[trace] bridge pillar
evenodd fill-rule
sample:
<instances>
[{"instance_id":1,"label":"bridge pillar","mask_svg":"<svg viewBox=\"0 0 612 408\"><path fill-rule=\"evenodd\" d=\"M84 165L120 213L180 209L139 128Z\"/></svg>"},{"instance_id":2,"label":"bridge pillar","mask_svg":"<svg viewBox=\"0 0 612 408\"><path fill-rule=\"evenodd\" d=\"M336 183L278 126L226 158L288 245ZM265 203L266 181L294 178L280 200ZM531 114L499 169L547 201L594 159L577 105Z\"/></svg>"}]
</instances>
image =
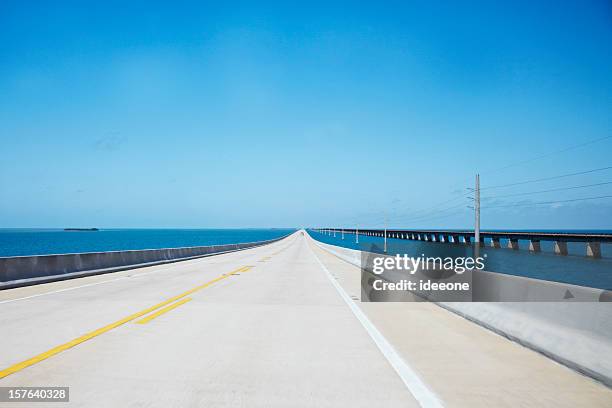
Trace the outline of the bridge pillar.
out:
<instances>
[{"instance_id":1,"label":"bridge pillar","mask_svg":"<svg viewBox=\"0 0 612 408\"><path fill-rule=\"evenodd\" d=\"M491 247L496 248L501 248L500 239L496 237L492 237L494 238L491 238Z\"/></svg>"},{"instance_id":2,"label":"bridge pillar","mask_svg":"<svg viewBox=\"0 0 612 408\"><path fill-rule=\"evenodd\" d=\"M424 234L424 240L426 241L430 241L430 237L429 234Z\"/></svg>"},{"instance_id":3,"label":"bridge pillar","mask_svg":"<svg viewBox=\"0 0 612 408\"><path fill-rule=\"evenodd\" d=\"M462 237L464 238L464 243L467 245L471 245L471 236L467 235Z\"/></svg>"},{"instance_id":4,"label":"bridge pillar","mask_svg":"<svg viewBox=\"0 0 612 408\"><path fill-rule=\"evenodd\" d=\"M568 255L568 251L567 242L561 241L555 241L554 246L554 253L560 255Z\"/></svg>"},{"instance_id":5,"label":"bridge pillar","mask_svg":"<svg viewBox=\"0 0 612 408\"><path fill-rule=\"evenodd\" d=\"M432 242L436 242L438 237L437 238L437 234L431 234L431 240Z\"/></svg>"},{"instance_id":6,"label":"bridge pillar","mask_svg":"<svg viewBox=\"0 0 612 408\"><path fill-rule=\"evenodd\" d=\"M440 236L440 242L444 243L447 242L447 239L445 235L443 234L441 235Z\"/></svg>"},{"instance_id":7,"label":"bridge pillar","mask_svg":"<svg viewBox=\"0 0 612 408\"><path fill-rule=\"evenodd\" d=\"M508 247L509 249L518 250L519 248L519 244L518 239L516 239L510 238L508 241Z\"/></svg>"},{"instance_id":8,"label":"bridge pillar","mask_svg":"<svg viewBox=\"0 0 612 408\"><path fill-rule=\"evenodd\" d=\"M541 252L541 248L540 241L538 240L530 240L529 247L529 251L534 252Z\"/></svg>"},{"instance_id":9,"label":"bridge pillar","mask_svg":"<svg viewBox=\"0 0 612 408\"><path fill-rule=\"evenodd\" d=\"M419 240L420 242L421 238L421 234L417 234L417 240Z\"/></svg>"},{"instance_id":10,"label":"bridge pillar","mask_svg":"<svg viewBox=\"0 0 612 408\"><path fill-rule=\"evenodd\" d=\"M415 234L413 233L411 233L411 239L414 240L415 240Z\"/></svg>"},{"instance_id":11,"label":"bridge pillar","mask_svg":"<svg viewBox=\"0 0 612 408\"><path fill-rule=\"evenodd\" d=\"M599 258L601 258L601 247L599 242L587 242L586 247L586 253L588 257Z\"/></svg>"}]
</instances>

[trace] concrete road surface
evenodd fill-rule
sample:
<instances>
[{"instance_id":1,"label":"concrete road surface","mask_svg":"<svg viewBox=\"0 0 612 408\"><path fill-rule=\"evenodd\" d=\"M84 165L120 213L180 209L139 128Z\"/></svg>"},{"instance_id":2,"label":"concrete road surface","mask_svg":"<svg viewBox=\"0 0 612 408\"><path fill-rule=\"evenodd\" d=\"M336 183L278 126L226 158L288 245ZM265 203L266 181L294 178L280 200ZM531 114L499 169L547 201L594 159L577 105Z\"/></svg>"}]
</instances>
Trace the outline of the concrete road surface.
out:
<instances>
[{"instance_id":1,"label":"concrete road surface","mask_svg":"<svg viewBox=\"0 0 612 408\"><path fill-rule=\"evenodd\" d=\"M279 242L248 250L177 263L3 291L0 296L0 387L70 386L70 403L28 403L0 402L0 406L141 407L315 407L552 406L612 406L612 390L436 306L427 303L363 304L359 303L359 270L324 251L305 235L297 233Z\"/></svg>"}]
</instances>

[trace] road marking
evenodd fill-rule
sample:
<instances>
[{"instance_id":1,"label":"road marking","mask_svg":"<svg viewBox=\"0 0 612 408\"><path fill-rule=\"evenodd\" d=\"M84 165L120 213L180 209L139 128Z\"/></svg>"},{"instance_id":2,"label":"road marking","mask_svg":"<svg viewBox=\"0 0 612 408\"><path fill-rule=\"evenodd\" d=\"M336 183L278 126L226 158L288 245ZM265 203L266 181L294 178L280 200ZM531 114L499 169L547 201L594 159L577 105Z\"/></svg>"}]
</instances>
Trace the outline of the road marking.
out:
<instances>
[{"instance_id":1,"label":"road marking","mask_svg":"<svg viewBox=\"0 0 612 408\"><path fill-rule=\"evenodd\" d=\"M141 311L128 316L122 319L67 342L35 356L31 358L15 364L1 371L0 372L0 379L29 367L84 342L116 328L120 326L145 315L185 297L195 292L210 286L217 282L242 271L250 270L251 266L244 266L214 279L176 296Z\"/></svg>"},{"instance_id":2,"label":"road marking","mask_svg":"<svg viewBox=\"0 0 612 408\"><path fill-rule=\"evenodd\" d=\"M421 407L428 408L442 408L443 406L439 399L422 381L414 370L406 363L395 349L355 303L344 290L314 252L310 245L308 246L312 254L332 284L368 333L383 354L402 380L410 392L419 403Z\"/></svg>"},{"instance_id":3,"label":"road marking","mask_svg":"<svg viewBox=\"0 0 612 408\"><path fill-rule=\"evenodd\" d=\"M46 292L33 295L27 296L20 298L11 299L0 301L0 305L1 304L18 301L56 293L64 292L73 290L81 288L93 286L101 284L113 282L125 279L131 278L126 276L125 277L121 277L109 280L98 282L82 285L74 287L66 288L54 291Z\"/></svg>"},{"instance_id":4,"label":"road marking","mask_svg":"<svg viewBox=\"0 0 612 408\"><path fill-rule=\"evenodd\" d=\"M192 298L184 298L184 299L163 308L158 310L158 311L147 316L142 319L136 321L133 323L140 324L145 324L149 322L157 317L174 309L192 300Z\"/></svg>"},{"instance_id":5,"label":"road marking","mask_svg":"<svg viewBox=\"0 0 612 408\"><path fill-rule=\"evenodd\" d=\"M45 292L18 298L0 301L1 304L19 301L52 294L59 293L102 284L115 282L120 280L137 278L151 274L167 271L178 267L177 263L166 266L161 265L151 266L149 267L155 267L156 269L148 271L120 277L112 279L66 288L53 291ZM189 261L194 261L194 264L199 261L204 261L205 259L200 259L186 260ZM101 275L84 276L83 278L98 276ZM129 270L116 272L119 273L129 271ZM48 282L51 283L56 283L64 281L58 281L54 282ZM70 278L66 281L72 280ZM74 279L80 279L79 277Z\"/></svg>"}]
</instances>

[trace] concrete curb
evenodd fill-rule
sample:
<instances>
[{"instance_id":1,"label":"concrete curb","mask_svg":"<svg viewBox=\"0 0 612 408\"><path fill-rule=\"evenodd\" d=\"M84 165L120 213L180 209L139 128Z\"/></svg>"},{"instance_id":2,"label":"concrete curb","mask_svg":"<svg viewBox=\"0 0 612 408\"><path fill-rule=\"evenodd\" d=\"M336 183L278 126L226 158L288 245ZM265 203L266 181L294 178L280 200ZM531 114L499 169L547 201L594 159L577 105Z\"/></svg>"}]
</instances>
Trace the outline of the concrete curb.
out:
<instances>
[{"instance_id":1,"label":"concrete curb","mask_svg":"<svg viewBox=\"0 0 612 408\"><path fill-rule=\"evenodd\" d=\"M291 233L282 237L270 240L247 243L219 245L196 247L170 248L148 250L124 251L115 251L92 253L48 255L17 257L0 257L0 290L52 282L110 273L201 258L249 249L277 242L291 235ZM145 261L132 263L128 260L140 260Z\"/></svg>"},{"instance_id":2,"label":"concrete curb","mask_svg":"<svg viewBox=\"0 0 612 408\"><path fill-rule=\"evenodd\" d=\"M559 302L432 302L439 306L498 334L544 355L578 372L594 379L612 388L612 312L612 304L608 302L587 302L581 303ZM320 248L353 265L361 268L361 251L341 247L320 242L310 237ZM500 286L504 284L504 280L516 279L508 275L498 274Z\"/></svg>"}]
</instances>

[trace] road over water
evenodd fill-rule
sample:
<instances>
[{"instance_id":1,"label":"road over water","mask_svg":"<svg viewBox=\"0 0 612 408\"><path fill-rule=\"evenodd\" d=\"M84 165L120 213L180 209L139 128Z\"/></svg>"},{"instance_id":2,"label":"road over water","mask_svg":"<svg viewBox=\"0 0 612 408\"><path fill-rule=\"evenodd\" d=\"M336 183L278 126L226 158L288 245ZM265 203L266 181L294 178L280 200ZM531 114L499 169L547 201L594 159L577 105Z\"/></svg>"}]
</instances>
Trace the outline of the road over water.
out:
<instances>
[{"instance_id":1,"label":"road over water","mask_svg":"<svg viewBox=\"0 0 612 408\"><path fill-rule=\"evenodd\" d=\"M430 303L360 303L360 270L319 248L311 239L299 232L279 242L262 247L205 258L4 291L0 293L0 386L70 386L70 403L52 403L48 406L93 407L408 407L428 406L468 407L517 406L612 406L612 391L598 383ZM15 407L15 403L0 403L0 406Z\"/></svg>"}]
</instances>

